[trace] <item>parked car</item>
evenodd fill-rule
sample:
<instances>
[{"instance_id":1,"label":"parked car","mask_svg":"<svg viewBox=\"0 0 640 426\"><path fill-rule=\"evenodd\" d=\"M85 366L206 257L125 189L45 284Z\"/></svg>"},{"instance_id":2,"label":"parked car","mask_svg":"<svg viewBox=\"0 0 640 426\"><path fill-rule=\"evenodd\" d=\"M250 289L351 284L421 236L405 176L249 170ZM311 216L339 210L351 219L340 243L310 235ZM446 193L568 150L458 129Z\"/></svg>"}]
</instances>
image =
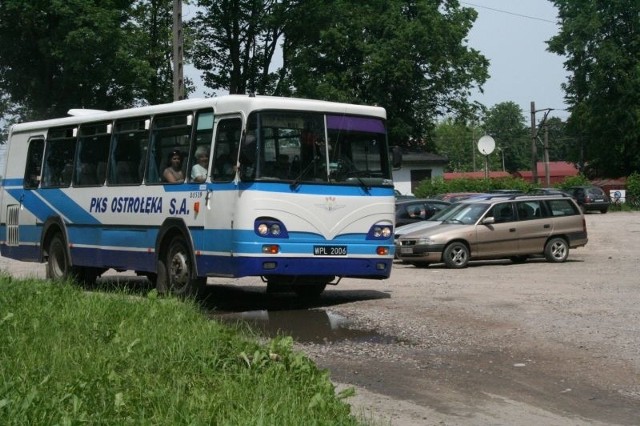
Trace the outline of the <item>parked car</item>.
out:
<instances>
[{"instance_id":1,"label":"parked car","mask_svg":"<svg viewBox=\"0 0 640 426\"><path fill-rule=\"evenodd\" d=\"M543 196L513 195L509 198L497 197L485 199L469 199L456 203L439 213L440 224L398 236L395 242L396 258L404 262L420 266L444 262L449 268L462 268L467 266L470 260L508 258L515 262L522 262L531 256L543 256L550 262L562 262L567 259L570 249L587 245L588 237L585 219L579 207L573 198L561 196Z\"/></svg>"},{"instance_id":2,"label":"parked car","mask_svg":"<svg viewBox=\"0 0 640 426\"><path fill-rule=\"evenodd\" d=\"M456 193L448 193L438 194L432 197L434 199L438 199L443 201L447 201L453 203L466 199L472 196L479 195L475 192L458 192Z\"/></svg>"},{"instance_id":3,"label":"parked car","mask_svg":"<svg viewBox=\"0 0 640 426\"><path fill-rule=\"evenodd\" d=\"M439 211L449 206L450 202L432 199L421 199L416 198L409 200L396 201L395 216L395 227L426 220L430 218Z\"/></svg>"},{"instance_id":4,"label":"parked car","mask_svg":"<svg viewBox=\"0 0 640 426\"><path fill-rule=\"evenodd\" d=\"M599 187L595 186L575 186L567 189L575 199L582 210L585 213L589 211L599 211L604 214L607 213L610 205L610 200L606 193Z\"/></svg>"},{"instance_id":5,"label":"parked car","mask_svg":"<svg viewBox=\"0 0 640 426\"><path fill-rule=\"evenodd\" d=\"M572 197L573 196L569 193L560 189L556 188L535 188L528 193L531 195L556 195Z\"/></svg>"},{"instance_id":6,"label":"parked car","mask_svg":"<svg viewBox=\"0 0 640 426\"><path fill-rule=\"evenodd\" d=\"M396 201L400 200L411 199L416 199L416 197L414 195L410 194L403 194L399 191L397 189L393 191L395 191L395 195Z\"/></svg>"}]
</instances>

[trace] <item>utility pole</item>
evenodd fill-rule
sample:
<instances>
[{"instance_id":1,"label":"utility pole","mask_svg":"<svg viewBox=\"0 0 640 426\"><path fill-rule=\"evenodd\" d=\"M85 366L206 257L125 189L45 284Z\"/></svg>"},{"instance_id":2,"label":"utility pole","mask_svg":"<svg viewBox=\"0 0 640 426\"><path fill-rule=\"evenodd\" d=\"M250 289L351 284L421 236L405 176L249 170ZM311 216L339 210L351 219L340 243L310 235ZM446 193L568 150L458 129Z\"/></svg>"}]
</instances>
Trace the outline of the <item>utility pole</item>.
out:
<instances>
[{"instance_id":1,"label":"utility pole","mask_svg":"<svg viewBox=\"0 0 640 426\"><path fill-rule=\"evenodd\" d=\"M173 0L173 35L172 39L173 49L173 100L176 101L184 99L184 88L183 65L183 39L182 16L182 0Z\"/></svg>"},{"instance_id":2,"label":"utility pole","mask_svg":"<svg viewBox=\"0 0 640 426\"><path fill-rule=\"evenodd\" d=\"M548 108L537 110L535 108L535 102L531 101L531 124L532 156L532 179L534 184L538 184L537 163L537 148L536 141L538 137L538 130L535 121L535 113L542 111L546 111L540 125L545 127L544 152L544 161L545 169L546 185L550 186L548 149L548 132L547 119L548 115L554 108Z\"/></svg>"},{"instance_id":3,"label":"utility pole","mask_svg":"<svg viewBox=\"0 0 640 426\"><path fill-rule=\"evenodd\" d=\"M473 172L477 171L476 170L476 158L475 151L477 147L476 148L475 131L475 127L473 123L472 124L472 150L473 168Z\"/></svg>"},{"instance_id":4,"label":"utility pole","mask_svg":"<svg viewBox=\"0 0 640 426\"><path fill-rule=\"evenodd\" d=\"M536 141L537 135L535 119L535 112L536 114L535 106L535 102L532 101L530 104L531 118L531 144L532 166L532 182L536 185L538 181L537 168L537 150Z\"/></svg>"},{"instance_id":5,"label":"utility pole","mask_svg":"<svg viewBox=\"0 0 640 426\"><path fill-rule=\"evenodd\" d=\"M544 125L544 155L545 175L545 179L546 187L550 187L550 180L549 161L549 157L548 134L548 125L546 119L548 112L545 114Z\"/></svg>"}]
</instances>

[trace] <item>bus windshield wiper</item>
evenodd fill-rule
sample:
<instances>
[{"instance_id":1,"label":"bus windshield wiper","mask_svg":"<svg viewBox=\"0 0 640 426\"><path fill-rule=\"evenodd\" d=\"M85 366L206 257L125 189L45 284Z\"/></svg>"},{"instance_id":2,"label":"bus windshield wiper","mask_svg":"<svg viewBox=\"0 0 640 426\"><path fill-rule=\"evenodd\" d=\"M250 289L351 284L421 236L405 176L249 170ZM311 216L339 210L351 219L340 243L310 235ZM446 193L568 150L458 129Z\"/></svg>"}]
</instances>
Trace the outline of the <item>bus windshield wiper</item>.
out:
<instances>
[{"instance_id":1,"label":"bus windshield wiper","mask_svg":"<svg viewBox=\"0 0 640 426\"><path fill-rule=\"evenodd\" d=\"M355 178L359 183L368 195L369 194L370 186L364 181L360 175L360 171L358 171L354 163L347 156L338 160L338 175L343 176L345 181L349 178Z\"/></svg>"},{"instance_id":2,"label":"bus windshield wiper","mask_svg":"<svg viewBox=\"0 0 640 426\"><path fill-rule=\"evenodd\" d=\"M315 166L317 161L319 160L319 156L314 156L310 163L305 167L293 181L290 185L290 189L295 189L299 186L300 182L300 181L308 172L311 168Z\"/></svg>"}]
</instances>

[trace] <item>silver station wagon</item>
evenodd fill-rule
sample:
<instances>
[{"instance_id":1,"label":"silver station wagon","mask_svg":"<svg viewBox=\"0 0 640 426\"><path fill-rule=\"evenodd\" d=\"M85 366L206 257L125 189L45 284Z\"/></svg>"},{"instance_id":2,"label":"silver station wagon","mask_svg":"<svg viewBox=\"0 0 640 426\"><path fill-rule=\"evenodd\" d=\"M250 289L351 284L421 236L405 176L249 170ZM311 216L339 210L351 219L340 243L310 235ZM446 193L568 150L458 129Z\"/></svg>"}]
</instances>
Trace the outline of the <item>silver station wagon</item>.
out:
<instances>
[{"instance_id":1,"label":"silver station wagon","mask_svg":"<svg viewBox=\"0 0 640 426\"><path fill-rule=\"evenodd\" d=\"M462 268L467 266L470 260L510 258L514 262L524 262L529 256L543 256L550 262L564 262L568 257L570 248L576 248L586 245L588 241L586 222L580 208L570 196L546 196L514 195L509 197L501 197L465 200L450 206L439 213L438 218L442 223L431 227L399 236L396 240L396 258L405 263L421 266L444 262L449 268Z\"/></svg>"}]
</instances>

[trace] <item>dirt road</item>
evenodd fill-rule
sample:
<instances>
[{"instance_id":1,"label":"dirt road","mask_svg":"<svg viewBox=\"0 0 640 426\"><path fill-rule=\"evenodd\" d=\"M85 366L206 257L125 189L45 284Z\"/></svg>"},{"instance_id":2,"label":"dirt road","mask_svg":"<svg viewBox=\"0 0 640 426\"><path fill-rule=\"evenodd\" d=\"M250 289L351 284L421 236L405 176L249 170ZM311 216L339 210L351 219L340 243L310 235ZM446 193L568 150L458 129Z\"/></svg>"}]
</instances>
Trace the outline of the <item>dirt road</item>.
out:
<instances>
[{"instance_id":1,"label":"dirt road","mask_svg":"<svg viewBox=\"0 0 640 426\"><path fill-rule=\"evenodd\" d=\"M354 332L347 338L298 345L322 367L329 370L332 380L340 386L355 387L357 395L349 399L355 413L378 424L405 425L640 425L640 213L587 214L589 245L571 251L568 262L554 265L538 259L515 265L507 261L480 262L461 270L451 270L437 265L422 269L396 264L390 281L343 280L337 288L329 288L315 305L301 307L293 298L265 296L263 284L254 279L214 286L217 311L243 312L248 311L273 312L287 310L336 315L350 320L349 328L366 334L366 339ZM44 276L42 265L16 263L0 257L0 268L21 276Z\"/></svg>"},{"instance_id":2,"label":"dirt road","mask_svg":"<svg viewBox=\"0 0 640 426\"><path fill-rule=\"evenodd\" d=\"M346 280L324 296L327 303L334 292L362 289L375 289L388 295L329 307L331 311L353 320L358 329L372 328L380 335L397 336L397 344L392 339L363 343L344 341L327 344L307 344L303 348L321 366L329 369L334 381L356 387L358 395L350 400L356 412L397 425L525 425L640 424L640 213L587 214L589 242L586 247L572 250L566 263L554 265L537 259L523 264L498 261L477 263L463 270L452 270L437 266L422 269L396 264L391 280L380 283Z\"/></svg>"}]
</instances>

